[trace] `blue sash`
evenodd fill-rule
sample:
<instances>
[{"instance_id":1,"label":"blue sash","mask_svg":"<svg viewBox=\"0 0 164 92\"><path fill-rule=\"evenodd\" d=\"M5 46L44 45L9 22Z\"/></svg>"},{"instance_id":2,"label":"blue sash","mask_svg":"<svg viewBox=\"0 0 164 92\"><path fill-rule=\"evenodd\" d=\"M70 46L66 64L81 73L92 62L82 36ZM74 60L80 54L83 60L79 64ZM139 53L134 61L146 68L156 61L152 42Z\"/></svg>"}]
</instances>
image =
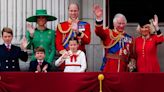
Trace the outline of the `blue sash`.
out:
<instances>
[{"instance_id":1,"label":"blue sash","mask_svg":"<svg viewBox=\"0 0 164 92\"><path fill-rule=\"evenodd\" d=\"M78 25L78 29L84 29L86 24L86 22L80 21L79 21ZM76 36L75 32L71 32L73 33L71 35L69 39L68 36L64 39L63 43L65 43L66 40L67 42L67 40ZM64 46L65 49L68 49L68 41Z\"/></svg>"},{"instance_id":2,"label":"blue sash","mask_svg":"<svg viewBox=\"0 0 164 92\"><path fill-rule=\"evenodd\" d=\"M63 42L63 44L66 40L67 42L67 39L73 38L75 36L75 32L72 32L71 36L69 37L71 38L66 37ZM68 41L64 46L65 49L68 49Z\"/></svg>"},{"instance_id":3,"label":"blue sash","mask_svg":"<svg viewBox=\"0 0 164 92\"><path fill-rule=\"evenodd\" d=\"M108 53L110 53L114 54L120 50L120 49L124 47L121 45L120 46L119 40L113 47L109 48L108 49ZM124 46L126 46L127 43L129 43L129 41L133 39L132 38L130 35L126 34L124 34L124 38L121 39L121 43L122 41ZM100 68L101 72L104 68L106 64L107 60L108 59L104 56L102 61L103 61L101 66Z\"/></svg>"}]
</instances>

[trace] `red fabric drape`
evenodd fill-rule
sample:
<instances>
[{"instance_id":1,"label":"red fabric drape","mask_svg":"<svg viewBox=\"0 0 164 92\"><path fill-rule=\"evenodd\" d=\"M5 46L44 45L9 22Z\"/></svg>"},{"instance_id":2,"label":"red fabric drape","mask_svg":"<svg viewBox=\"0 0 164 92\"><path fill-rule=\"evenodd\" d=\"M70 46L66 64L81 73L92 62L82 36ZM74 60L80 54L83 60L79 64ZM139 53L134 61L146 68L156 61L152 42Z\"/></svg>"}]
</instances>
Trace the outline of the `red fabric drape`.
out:
<instances>
[{"instance_id":1,"label":"red fabric drape","mask_svg":"<svg viewBox=\"0 0 164 92\"><path fill-rule=\"evenodd\" d=\"M73 73L62 73L60 72L40 73L22 72L3 72L1 73L0 74L1 79L0 82L0 92L99 92L99 82L97 78L100 73L99 72ZM164 92L164 73L103 73L105 78L103 81L103 92Z\"/></svg>"}]
</instances>

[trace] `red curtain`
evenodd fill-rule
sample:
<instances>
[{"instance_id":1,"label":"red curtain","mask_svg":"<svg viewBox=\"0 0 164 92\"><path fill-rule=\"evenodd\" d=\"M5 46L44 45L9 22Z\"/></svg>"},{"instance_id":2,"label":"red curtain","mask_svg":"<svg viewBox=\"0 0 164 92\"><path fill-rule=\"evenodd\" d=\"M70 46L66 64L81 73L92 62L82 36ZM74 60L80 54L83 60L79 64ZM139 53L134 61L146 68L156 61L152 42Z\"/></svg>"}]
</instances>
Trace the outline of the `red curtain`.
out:
<instances>
[{"instance_id":1,"label":"red curtain","mask_svg":"<svg viewBox=\"0 0 164 92\"><path fill-rule=\"evenodd\" d=\"M0 73L0 92L99 92L99 82L97 78L100 73L98 72L75 73L59 73L55 72L49 73L40 73L22 72L4 72ZM103 73L105 78L103 81L103 92L164 92L164 73Z\"/></svg>"}]
</instances>

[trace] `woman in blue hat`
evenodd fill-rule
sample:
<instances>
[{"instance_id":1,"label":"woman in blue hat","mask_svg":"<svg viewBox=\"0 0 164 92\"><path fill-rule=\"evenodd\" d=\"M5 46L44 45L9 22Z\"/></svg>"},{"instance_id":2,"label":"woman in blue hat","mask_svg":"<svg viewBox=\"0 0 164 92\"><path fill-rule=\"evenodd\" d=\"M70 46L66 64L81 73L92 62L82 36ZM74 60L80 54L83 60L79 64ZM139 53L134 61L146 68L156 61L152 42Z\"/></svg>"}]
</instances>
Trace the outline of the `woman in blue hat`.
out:
<instances>
[{"instance_id":1,"label":"woman in blue hat","mask_svg":"<svg viewBox=\"0 0 164 92\"><path fill-rule=\"evenodd\" d=\"M56 17L49 15L48 15L46 10L36 10L36 15L30 17L26 19L26 21L31 22L35 22L37 23L37 27L35 29L31 24L27 24L27 30L26 34L27 42L28 43L27 48L30 49L32 48L33 50L38 47L43 47L45 49L45 53L46 55L45 60L49 63L51 63L53 61L56 50L54 44L55 35L54 30L50 29L49 30L46 26L46 23L49 21L53 21L57 19ZM33 54L31 60L35 60L34 53Z\"/></svg>"}]
</instances>

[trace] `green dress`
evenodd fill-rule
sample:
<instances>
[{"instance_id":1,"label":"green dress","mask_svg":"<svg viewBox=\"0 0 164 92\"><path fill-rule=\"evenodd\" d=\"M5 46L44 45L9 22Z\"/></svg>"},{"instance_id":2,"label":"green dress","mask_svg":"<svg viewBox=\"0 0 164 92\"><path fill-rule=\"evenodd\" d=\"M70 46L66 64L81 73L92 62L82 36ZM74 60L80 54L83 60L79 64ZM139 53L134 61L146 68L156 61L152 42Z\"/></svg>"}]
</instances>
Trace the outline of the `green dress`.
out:
<instances>
[{"instance_id":1,"label":"green dress","mask_svg":"<svg viewBox=\"0 0 164 92\"><path fill-rule=\"evenodd\" d=\"M40 47L39 46L44 48L45 50L45 60L49 63L51 63L53 61L56 50L55 45L54 47L55 35L55 31L50 29L46 29L41 31L42 30L35 29L35 31L33 37L31 37L29 31L26 31L26 37L28 42L27 49L33 49L33 52L31 60L32 61L36 59L34 55L34 50L36 47Z\"/></svg>"}]
</instances>

